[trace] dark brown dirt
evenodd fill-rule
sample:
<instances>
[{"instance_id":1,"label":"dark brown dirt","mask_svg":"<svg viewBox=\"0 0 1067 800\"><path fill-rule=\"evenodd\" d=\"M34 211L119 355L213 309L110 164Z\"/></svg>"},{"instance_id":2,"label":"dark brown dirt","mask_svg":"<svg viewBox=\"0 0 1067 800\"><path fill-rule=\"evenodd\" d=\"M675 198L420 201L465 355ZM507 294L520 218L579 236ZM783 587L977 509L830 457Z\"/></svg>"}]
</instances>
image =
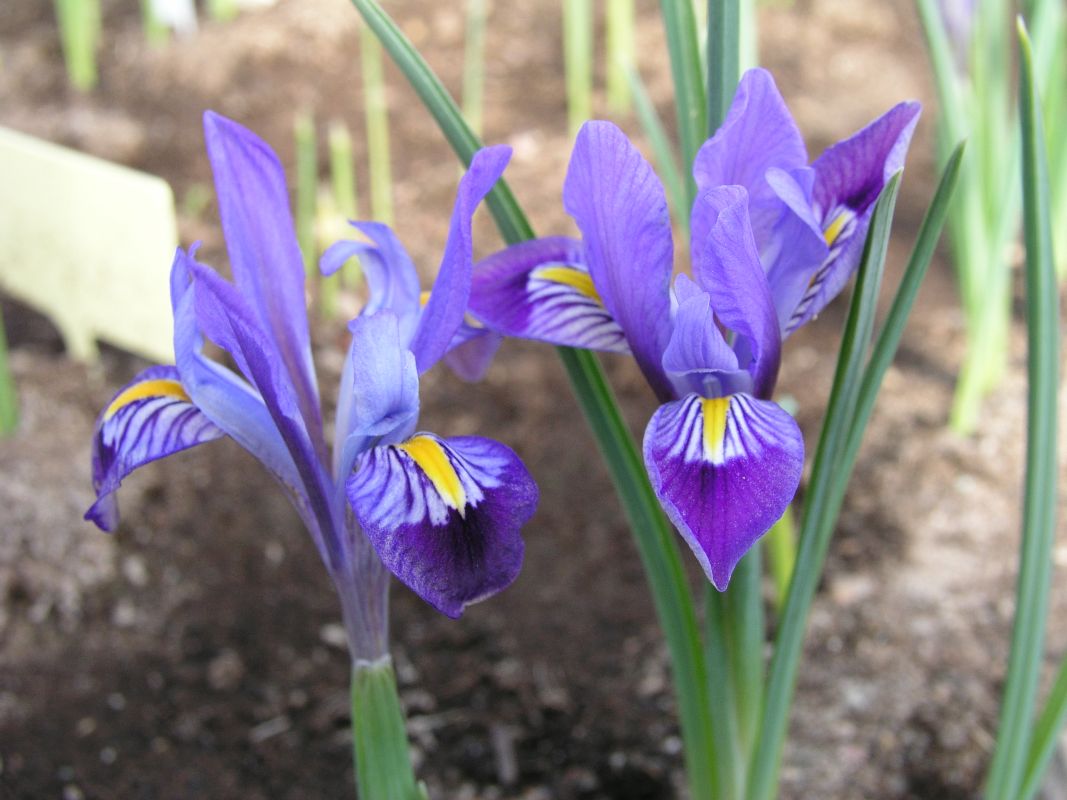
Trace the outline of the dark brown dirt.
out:
<instances>
[{"instance_id":1,"label":"dark brown dirt","mask_svg":"<svg viewBox=\"0 0 1067 800\"><path fill-rule=\"evenodd\" d=\"M246 454L225 441L168 459L129 479L123 489L124 527L110 538L80 520L90 501L88 451L93 418L108 397L143 365L135 358L106 348L100 368L88 370L67 360L55 330L28 308L3 303L23 412L21 429L0 449L0 798L352 797L346 659L333 590L294 512ZM1007 379L989 403L978 436L960 440L944 428L961 346L961 322L946 262L932 270L860 456L812 619L783 776L783 798L975 798L990 751L1006 654L1018 526L1024 416L1021 326ZM437 371L423 383L423 427L448 435L476 432L510 443L541 483L542 506L528 529L525 571L513 587L452 623L399 587L393 594L393 646L419 768L436 798L670 798L682 793L680 746L665 654L633 546L612 489L551 349L509 341L484 383L471 387ZM208 259L222 260L213 207L191 214L210 177L199 131L199 113L209 107L239 119L269 140L291 166L292 110L303 107L361 130L357 14L344 0L288 0L155 51L143 44L133 1L106 2L100 89L84 98L66 89L50 2L26 0L0 9L0 123L162 175L171 182L183 209L183 242L204 238ZM762 50L816 152L906 96L931 99L921 41L909 1L860 5L847 0L801 0L761 12ZM496 4L490 24L486 138L516 147L508 177L541 233L569 231L558 198L567 156L557 3ZM398 232L429 276L445 235L447 210L457 173L435 128L397 74L389 71ZM840 303L789 342L781 387L800 401L799 419L813 447L832 371L842 312ZM462 4L408 0L388 5L451 88L459 86ZM911 156L891 255L890 282L898 275L934 180L930 156L932 114L926 115ZM641 67L665 113L671 90L656 7L643 1L639 29ZM635 432L641 431L653 401L629 362L607 362ZM342 325L322 323L316 329L317 354L325 385L336 382ZM1067 593L1054 593L1050 653L1067 646ZM486 252L498 243L484 219L478 239Z\"/></svg>"}]
</instances>

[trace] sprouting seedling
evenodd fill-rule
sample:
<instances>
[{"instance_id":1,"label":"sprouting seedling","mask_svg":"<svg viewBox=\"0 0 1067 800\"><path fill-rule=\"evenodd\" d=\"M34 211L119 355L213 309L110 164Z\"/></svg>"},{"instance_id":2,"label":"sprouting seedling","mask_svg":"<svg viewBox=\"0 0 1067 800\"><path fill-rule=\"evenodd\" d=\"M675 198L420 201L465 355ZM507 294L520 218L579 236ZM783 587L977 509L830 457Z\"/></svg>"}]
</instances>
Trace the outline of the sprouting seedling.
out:
<instances>
[{"instance_id":1,"label":"sprouting seedling","mask_svg":"<svg viewBox=\"0 0 1067 800\"><path fill-rule=\"evenodd\" d=\"M330 176L333 203L339 215L345 220L353 220L358 218L359 210L356 176L353 157L351 136L346 125L339 120L330 124L329 133ZM359 285L362 275L358 258L352 258L342 267L341 280L348 289L355 289Z\"/></svg>"},{"instance_id":2,"label":"sprouting seedling","mask_svg":"<svg viewBox=\"0 0 1067 800\"><path fill-rule=\"evenodd\" d=\"M591 0L566 0L562 3L563 17L563 33L565 77L569 131L574 135L579 128L592 114L592 72L593 32L593 8Z\"/></svg>"},{"instance_id":3,"label":"sprouting seedling","mask_svg":"<svg viewBox=\"0 0 1067 800\"><path fill-rule=\"evenodd\" d=\"M71 84L80 91L89 91L95 87L98 79L96 53L101 31L101 14L99 0L55 0L55 7L66 68Z\"/></svg>"}]
</instances>

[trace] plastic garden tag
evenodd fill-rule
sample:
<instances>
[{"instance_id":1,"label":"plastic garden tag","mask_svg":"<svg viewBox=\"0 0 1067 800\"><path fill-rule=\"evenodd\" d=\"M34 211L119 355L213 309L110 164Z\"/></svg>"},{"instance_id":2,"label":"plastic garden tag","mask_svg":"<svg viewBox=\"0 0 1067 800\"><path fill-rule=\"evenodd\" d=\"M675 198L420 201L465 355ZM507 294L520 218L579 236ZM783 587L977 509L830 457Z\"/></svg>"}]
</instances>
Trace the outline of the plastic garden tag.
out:
<instances>
[{"instance_id":1,"label":"plastic garden tag","mask_svg":"<svg viewBox=\"0 0 1067 800\"><path fill-rule=\"evenodd\" d=\"M62 332L70 356L81 361L95 361L97 339L149 358L169 362L173 360L172 327L168 276L177 242L173 193L164 180L0 127L0 172L5 190L0 191L0 289L49 316Z\"/></svg>"}]
</instances>

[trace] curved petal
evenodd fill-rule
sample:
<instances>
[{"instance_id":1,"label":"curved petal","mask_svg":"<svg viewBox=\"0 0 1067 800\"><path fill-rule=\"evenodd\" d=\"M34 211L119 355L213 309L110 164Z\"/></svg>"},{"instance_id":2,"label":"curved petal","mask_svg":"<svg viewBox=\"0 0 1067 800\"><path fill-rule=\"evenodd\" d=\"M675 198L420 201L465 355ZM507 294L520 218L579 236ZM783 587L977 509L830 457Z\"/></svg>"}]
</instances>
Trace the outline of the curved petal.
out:
<instances>
[{"instance_id":1,"label":"curved petal","mask_svg":"<svg viewBox=\"0 0 1067 800\"><path fill-rule=\"evenodd\" d=\"M494 441L478 437L461 437L446 440L421 432L402 444L373 448L361 457L347 483L347 494L355 515L382 561L404 583L441 612L455 619L467 605L500 591L512 582L520 570L524 547L519 530L535 511L538 489L522 463L510 449Z\"/></svg>"},{"instance_id":2,"label":"curved petal","mask_svg":"<svg viewBox=\"0 0 1067 800\"><path fill-rule=\"evenodd\" d=\"M92 447L92 477L97 499L84 516L105 531L114 531L119 521L118 506L113 494L127 475L140 466L196 445L222 437L224 433L207 418L191 401L181 383L177 368L169 366L157 366L146 369L116 394L97 420Z\"/></svg>"},{"instance_id":3,"label":"curved petal","mask_svg":"<svg viewBox=\"0 0 1067 800\"><path fill-rule=\"evenodd\" d=\"M694 286L681 274L676 281L676 285L683 288L678 292L679 304L675 314L672 336L663 357L664 369L670 374L678 376L719 371L735 371L739 368L736 354L725 340L716 323L710 296Z\"/></svg>"},{"instance_id":4,"label":"curved petal","mask_svg":"<svg viewBox=\"0 0 1067 800\"><path fill-rule=\"evenodd\" d=\"M196 319L194 296L191 281L191 266L194 262L195 246L188 254L179 248L171 271L171 289L174 318L174 347L176 364L182 385L196 406L217 426L257 459L286 487L292 489L300 485L300 478L290 453L261 396L252 386L231 371L205 357L202 352L202 337Z\"/></svg>"},{"instance_id":5,"label":"curved petal","mask_svg":"<svg viewBox=\"0 0 1067 800\"><path fill-rule=\"evenodd\" d=\"M470 302L470 312L492 329L507 336L539 340L556 345L624 353L631 352L624 333L604 306L585 265L580 242L566 237L553 237L522 242L492 255L475 265Z\"/></svg>"},{"instance_id":6,"label":"curved petal","mask_svg":"<svg viewBox=\"0 0 1067 800\"><path fill-rule=\"evenodd\" d=\"M663 508L694 553L712 584L724 592L736 565L757 540L776 522L795 495L803 468L803 439L793 418L777 405L742 393L709 400L694 394L660 407L649 422L644 439L644 457L650 480Z\"/></svg>"},{"instance_id":7,"label":"curved petal","mask_svg":"<svg viewBox=\"0 0 1067 800\"><path fill-rule=\"evenodd\" d=\"M511 156L511 149L505 145L480 149L473 157L469 168L460 183L452 215L448 239L431 295L422 312L411 345L420 374L432 367L445 353L454 335L462 323L466 312L470 295L473 264L472 220L477 207L502 174Z\"/></svg>"},{"instance_id":8,"label":"curved petal","mask_svg":"<svg viewBox=\"0 0 1067 800\"><path fill-rule=\"evenodd\" d=\"M817 315L845 286L859 264L875 202L891 176L902 168L909 144L922 108L917 102L905 102L898 105L849 138L830 147L814 162L815 180L813 190L814 211L821 224L830 253L814 274L804 295L798 303L788 327L790 333Z\"/></svg>"},{"instance_id":9,"label":"curved petal","mask_svg":"<svg viewBox=\"0 0 1067 800\"><path fill-rule=\"evenodd\" d=\"M726 119L714 136L703 144L694 160L693 173L699 190L704 191L722 185L741 185L748 191L753 230L757 242L762 250L782 209L781 202L765 178L771 167L788 170L807 165L807 153L801 134L777 88L770 72L757 68L746 71L740 81ZM694 209L692 228L696 241L703 237L712 222L702 217L699 209Z\"/></svg>"},{"instance_id":10,"label":"curved petal","mask_svg":"<svg viewBox=\"0 0 1067 800\"><path fill-rule=\"evenodd\" d=\"M735 343L739 364L752 374L755 394L768 399L772 395L780 363L781 337L773 300L768 282L758 255L748 217L746 192L741 186L721 186L700 194L697 203L713 222L705 240L693 242L694 273L700 286L709 293L711 307L722 324L746 339Z\"/></svg>"},{"instance_id":11,"label":"curved petal","mask_svg":"<svg viewBox=\"0 0 1067 800\"><path fill-rule=\"evenodd\" d=\"M356 456L372 442L390 444L407 437L413 432L419 413L419 383L413 355L401 342L397 316L388 310L369 315L362 315L351 323L352 339L341 382L336 420L335 475L348 475Z\"/></svg>"},{"instance_id":12,"label":"curved petal","mask_svg":"<svg viewBox=\"0 0 1067 800\"><path fill-rule=\"evenodd\" d=\"M304 268L291 217L283 168L270 147L252 132L228 119L209 111L204 114L205 138L214 176L220 214L235 282L278 352L278 358L287 370L299 410L311 435L321 440L322 422L314 369L311 354L304 286Z\"/></svg>"},{"instance_id":13,"label":"curved petal","mask_svg":"<svg viewBox=\"0 0 1067 800\"><path fill-rule=\"evenodd\" d=\"M652 168L616 125L602 121L585 122L577 137L564 185L564 207L581 229L589 273L606 309L625 333L635 358L656 394L664 401L674 395L671 383L663 371L661 359L670 337L670 311L669 282L673 267L673 242L663 187Z\"/></svg>"},{"instance_id":14,"label":"curved petal","mask_svg":"<svg viewBox=\"0 0 1067 800\"><path fill-rule=\"evenodd\" d=\"M476 382L482 379L487 371L503 339L500 334L487 328L476 326L465 321L454 337L443 359L446 365L462 380L469 382Z\"/></svg>"}]
</instances>

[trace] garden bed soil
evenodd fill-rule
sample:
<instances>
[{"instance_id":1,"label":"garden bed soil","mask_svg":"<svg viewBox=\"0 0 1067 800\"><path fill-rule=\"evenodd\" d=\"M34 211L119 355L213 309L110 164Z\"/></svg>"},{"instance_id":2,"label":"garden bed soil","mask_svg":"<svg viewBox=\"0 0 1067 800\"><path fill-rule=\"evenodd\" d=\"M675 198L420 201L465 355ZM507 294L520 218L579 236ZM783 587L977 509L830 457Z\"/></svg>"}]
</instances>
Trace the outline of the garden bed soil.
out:
<instances>
[{"instance_id":1,"label":"garden bed soil","mask_svg":"<svg viewBox=\"0 0 1067 800\"><path fill-rule=\"evenodd\" d=\"M3 308L23 414L19 429L0 449L0 798L294 798L352 796L347 661L336 599L314 548L274 483L233 442L221 441L160 462L128 479L122 490L123 526L108 537L80 519L91 498L88 465L92 423L100 407L145 363L108 347L93 369L70 362L54 327L32 310L4 299ZM1007 650L1019 524L1025 401L1023 327L1016 319L1009 370L972 438L957 437L945 425L962 348L961 319L948 262L939 257L922 292L858 460L811 620L783 773L783 798L975 798L990 754ZM519 452L541 485L541 506L527 529L525 569L512 588L451 622L396 585L392 594L392 643L418 769L436 798L650 799L682 796L681 748L665 653L635 549L605 471L551 348L507 341L484 383L470 386L437 369L424 380L422 426L448 436L475 432L505 441ZM133 0L105 1L100 88L84 97L67 89L49 1L27 0L0 9L0 123L160 175L176 188L184 243L203 238L206 261L224 264L214 205L197 202L211 181L198 121L207 107L236 118L263 135L292 166L292 111L303 108L361 131L357 13L343 0L286 0L155 50L144 43ZM928 102L908 163L887 280L895 284L933 186L931 85L911 2L800 1L760 13L762 50L815 153L905 97ZM489 23L486 138L515 147L509 179L540 233L570 232L558 198L568 155L557 2L495 3ZM457 171L432 122L397 73L388 70L397 228L429 282L444 238ZM787 343L780 390L795 397L811 452L832 374L843 312L840 301ZM408 0L388 6L452 89L460 84L463 4ZM641 2L638 31L641 68L665 116L669 111L670 82L656 6ZM654 404L632 363L608 357L605 361L636 436ZM343 321L316 323L315 348L324 386L336 386L344 340ZM1067 647L1067 591L1053 592L1049 653ZM481 253L499 244L487 219L476 234ZM1067 563L1067 545L1056 550L1057 578Z\"/></svg>"}]
</instances>

